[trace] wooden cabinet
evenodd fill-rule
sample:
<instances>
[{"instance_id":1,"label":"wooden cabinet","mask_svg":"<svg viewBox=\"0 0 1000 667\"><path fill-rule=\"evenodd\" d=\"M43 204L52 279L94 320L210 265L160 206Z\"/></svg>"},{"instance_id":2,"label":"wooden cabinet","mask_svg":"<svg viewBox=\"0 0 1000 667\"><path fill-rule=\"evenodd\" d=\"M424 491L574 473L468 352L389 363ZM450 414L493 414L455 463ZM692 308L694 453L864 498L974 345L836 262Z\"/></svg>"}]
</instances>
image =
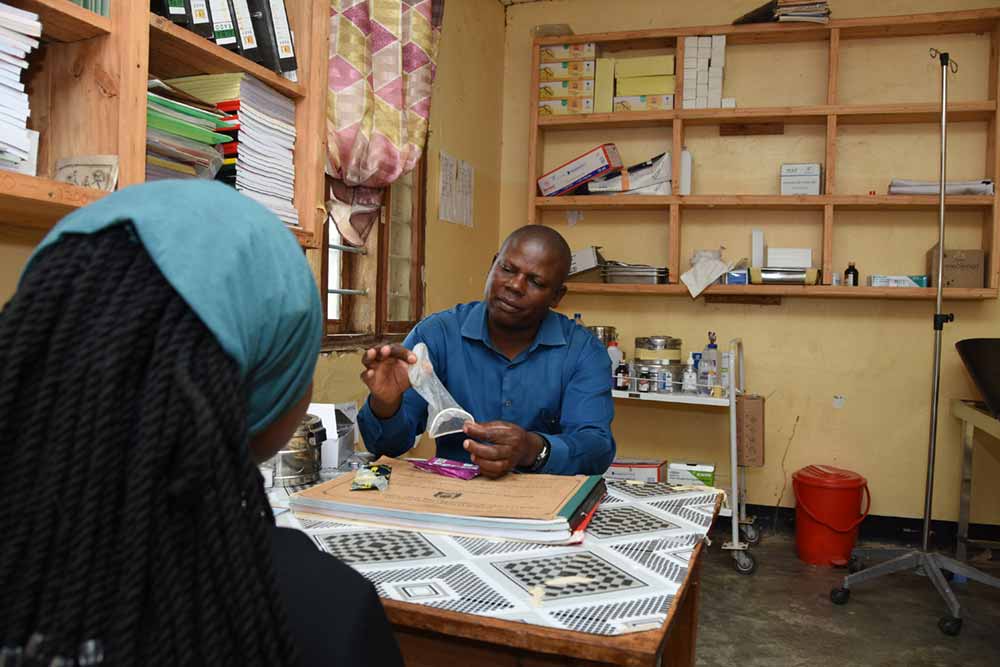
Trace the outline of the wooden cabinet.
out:
<instances>
[{"instance_id":1,"label":"wooden cabinet","mask_svg":"<svg viewBox=\"0 0 1000 667\"><path fill-rule=\"evenodd\" d=\"M65 0L7 0L10 4L39 14L43 27L43 45L31 56L31 65L24 76L31 106L30 128L40 131L38 177L0 172L0 224L47 229L72 210L99 198L103 193L52 181L54 165L60 158L91 154L117 154L120 162L119 188L143 182L145 170L146 89L147 79L230 72L247 72L296 102L295 197L301 228L293 230L303 247L319 248L324 220L323 174L325 162L325 115L329 4L324 0L296 0L287 4L299 62L298 82L293 82L150 12L148 2L113 0L109 17L102 17Z\"/></svg>"}]
</instances>

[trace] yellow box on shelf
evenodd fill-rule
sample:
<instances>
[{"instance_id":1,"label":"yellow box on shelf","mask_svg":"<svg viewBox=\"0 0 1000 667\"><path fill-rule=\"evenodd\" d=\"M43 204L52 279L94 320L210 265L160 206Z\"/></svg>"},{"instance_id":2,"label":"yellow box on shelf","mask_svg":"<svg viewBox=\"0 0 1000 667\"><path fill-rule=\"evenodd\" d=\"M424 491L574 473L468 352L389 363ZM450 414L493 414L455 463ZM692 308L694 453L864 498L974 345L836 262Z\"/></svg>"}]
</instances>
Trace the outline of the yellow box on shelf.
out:
<instances>
[{"instance_id":1,"label":"yellow box on shelf","mask_svg":"<svg viewBox=\"0 0 1000 667\"><path fill-rule=\"evenodd\" d=\"M673 109L674 103L674 95L651 95L649 96L620 96L614 98L613 111L618 112L660 110L669 110Z\"/></svg>"},{"instance_id":2,"label":"yellow box on shelf","mask_svg":"<svg viewBox=\"0 0 1000 667\"><path fill-rule=\"evenodd\" d=\"M614 94L614 89L615 59L609 58L599 58L596 62L596 70L594 84L594 109L595 113L610 113L612 110Z\"/></svg>"},{"instance_id":3,"label":"yellow box on shelf","mask_svg":"<svg viewBox=\"0 0 1000 667\"><path fill-rule=\"evenodd\" d=\"M540 65L539 77L541 81L553 81L587 79L594 79L595 73L595 62L592 60L588 61L568 61L556 63L544 63Z\"/></svg>"},{"instance_id":4,"label":"yellow box on shelf","mask_svg":"<svg viewBox=\"0 0 1000 667\"><path fill-rule=\"evenodd\" d=\"M595 87L595 81L590 79L580 79L582 80L558 81L543 82L539 84L539 99L543 100L550 99L555 99L578 98L585 97L590 98L594 97Z\"/></svg>"},{"instance_id":5,"label":"yellow box on shelf","mask_svg":"<svg viewBox=\"0 0 1000 667\"><path fill-rule=\"evenodd\" d=\"M540 47L541 62L546 63L570 61L590 60L594 60L596 56L596 47L594 42L563 45L544 45Z\"/></svg>"},{"instance_id":6,"label":"yellow box on shelf","mask_svg":"<svg viewBox=\"0 0 1000 667\"><path fill-rule=\"evenodd\" d=\"M620 59L616 60L616 77L624 78L666 75L670 75L674 73L675 60L673 55L662 55Z\"/></svg>"},{"instance_id":7,"label":"yellow box on shelf","mask_svg":"<svg viewBox=\"0 0 1000 667\"><path fill-rule=\"evenodd\" d=\"M616 96L620 97L627 96L672 95L675 91L675 75L661 75L659 76L649 76L625 78L616 78Z\"/></svg>"},{"instance_id":8,"label":"yellow box on shelf","mask_svg":"<svg viewBox=\"0 0 1000 667\"><path fill-rule=\"evenodd\" d=\"M568 98L566 99L544 100L539 100L539 116L563 115L593 113L593 98Z\"/></svg>"}]
</instances>

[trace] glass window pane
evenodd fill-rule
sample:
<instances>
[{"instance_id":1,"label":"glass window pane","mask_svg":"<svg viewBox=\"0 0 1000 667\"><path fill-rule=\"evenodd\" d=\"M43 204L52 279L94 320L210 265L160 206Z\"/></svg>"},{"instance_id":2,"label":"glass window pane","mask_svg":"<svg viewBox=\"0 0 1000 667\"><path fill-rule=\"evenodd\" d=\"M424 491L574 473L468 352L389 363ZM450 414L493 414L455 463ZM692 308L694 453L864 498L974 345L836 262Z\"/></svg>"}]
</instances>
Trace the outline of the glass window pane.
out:
<instances>
[{"instance_id":1,"label":"glass window pane","mask_svg":"<svg viewBox=\"0 0 1000 667\"><path fill-rule=\"evenodd\" d=\"M413 319L413 314L411 287L411 277L413 233L413 177L411 172L392 185L390 197L391 207L389 225L388 300L388 321L409 321Z\"/></svg>"},{"instance_id":2,"label":"glass window pane","mask_svg":"<svg viewBox=\"0 0 1000 667\"><path fill-rule=\"evenodd\" d=\"M341 251L328 248L327 289L342 289ZM338 294L327 294L327 319L335 320L340 319L341 303L342 296ZM329 238L330 244L341 244L341 237L331 219L327 222L330 227Z\"/></svg>"}]
</instances>

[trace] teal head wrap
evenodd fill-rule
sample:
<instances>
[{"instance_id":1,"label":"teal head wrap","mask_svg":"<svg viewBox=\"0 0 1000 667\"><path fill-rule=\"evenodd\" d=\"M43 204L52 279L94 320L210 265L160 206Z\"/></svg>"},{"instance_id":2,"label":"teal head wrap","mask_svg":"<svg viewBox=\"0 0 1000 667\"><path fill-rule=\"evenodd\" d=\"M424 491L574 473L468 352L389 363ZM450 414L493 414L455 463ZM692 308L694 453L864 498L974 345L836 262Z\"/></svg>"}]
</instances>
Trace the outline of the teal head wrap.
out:
<instances>
[{"instance_id":1,"label":"teal head wrap","mask_svg":"<svg viewBox=\"0 0 1000 667\"><path fill-rule=\"evenodd\" d=\"M131 222L139 239L163 275L216 337L222 348L238 363L248 391L248 428L251 435L265 428L302 397L312 379L322 336L322 311L318 290L303 252L293 234L266 208L221 183L195 180L168 180L125 188L66 216L43 240L34 253L59 241L65 234L89 234L117 224Z\"/></svg>"}]
</instances>

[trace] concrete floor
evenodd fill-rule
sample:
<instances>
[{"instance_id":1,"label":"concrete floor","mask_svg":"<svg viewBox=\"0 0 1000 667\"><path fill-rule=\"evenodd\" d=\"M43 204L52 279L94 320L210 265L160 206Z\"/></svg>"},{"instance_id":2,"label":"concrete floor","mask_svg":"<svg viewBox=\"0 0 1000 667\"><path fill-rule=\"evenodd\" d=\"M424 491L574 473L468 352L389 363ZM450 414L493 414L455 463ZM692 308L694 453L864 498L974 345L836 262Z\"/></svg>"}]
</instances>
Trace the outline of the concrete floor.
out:
<instances>
[{"instance_id":1,"label":"concrete floor","mask_svg":"<svg viewBox=\"0 0 1000 667\"><path fill-rule=\"evenodd\" d=\"M845 571L806 565L796 558L793 536L765 534L762 543L753 550L758 562L757 572L749 577L735 573L728 553L719 550L724 538L714 539L704 566L697 654L697 664L702 667L813 666L827 661L830 667L878 666L909 667L967 665L1000 666L1000 592L974 583L952 585L962 606L963 626L959 637L945 636L936 625L946 608L928 579L908 571L852 588L850 601L842 607L830 603L829 592L844 575ZM1000 562L971 563L994 576L1000 576Z\"/></svg>"}]
</instances>

